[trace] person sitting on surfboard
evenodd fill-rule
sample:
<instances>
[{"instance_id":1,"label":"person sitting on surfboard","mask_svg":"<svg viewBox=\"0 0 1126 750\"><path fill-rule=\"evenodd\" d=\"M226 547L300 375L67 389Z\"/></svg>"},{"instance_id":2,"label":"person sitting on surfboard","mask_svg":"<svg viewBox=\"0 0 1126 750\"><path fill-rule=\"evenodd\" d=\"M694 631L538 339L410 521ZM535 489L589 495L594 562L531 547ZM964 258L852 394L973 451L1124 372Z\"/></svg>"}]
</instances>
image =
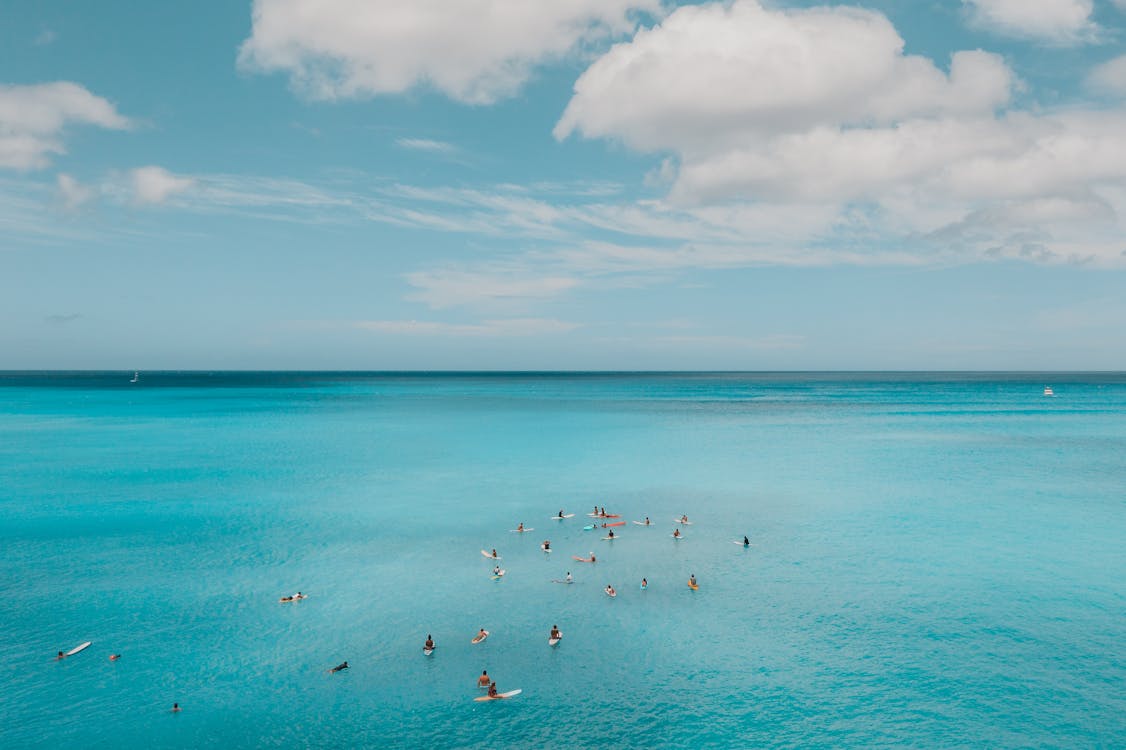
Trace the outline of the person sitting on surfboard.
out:
<instances>
[{"instance_id":1,"label":"person sitting on surfboard","mask_svg":"<svg viewBox=\"0 0 1126 750\"><path fill-rule=\"evenodd\" d=\"M542 550L546 551L550 549L550 542L549 540L545 540L542 545Z\"/></svg>"},{"instance_id":2,"label":"person sitting on surfboard","mask_svg":"<svg viewBox=\"0 0 1126 750\"><path fill-rule=\"evenodd\" d=\"M560 519L564 518L564 513L563 509L560 509L558 513L558 518L560 518Z\"/></svg>"},{"instance_id":3,"label":"person sitting on surfboard","mask_svg":"<svg viewBox=\"0 0 1126 750\"><path fill-rule=\"evenodd\" d=\"M330 673L334 673L350 668L348 663L349 662L345 661L329 670Z\"/></svg>"},{"instance_id":4,"label":"person sitting on surfboard","mask_svg":"<svg viewBox=\"0 0 1126 750\"><path fill-rule=\"evenodd\" d=\"M499 556L495 548L493 548L491 554L491 555L494 559L499 557Z\"/></svg>"},{"instance_id":5,"label":"person sitting on surfboard","mask_svg":"<svg viewBox=\"0 0 1126 750\"><path fill-rule=\"evenodd\" d=\"M695 587L697 586L697 582L694 576L694 574L690 574L689 583L690 586Z\"/></svg>"},{"instance_id":6,"label":"person sitting on surfboard","mask_svg":"<svg viewBox=\"0 0 1126 750\"><path fill-rule=\"evenodd\" d=\"M648 516L646 516L644 524L647 525L652 525Z\"/></svg>"},{"instance_id":7,"label":"person sitting on surfboard","mask_svg":"<svg viewBox=\"0 0 1126 750\"><path fill-rule=\"evenodd\" d=\"M615 596L617 594L612 586L608 584L605 590L606 593L611 596Z\"/></svg>"},{"instance_id":8,"label":"person sitting on surfboard","mask_svg":"<svg viewBox=\"0 0 1126 750\"><path fill-rule=\"evenodd\" d=\"M493 571L493 575L495 576L499 576L500 574L500 570L499 565L495 565Z\"/></svg>"},{"instance_id":9,"label":"person sitting on surfboard","mask_svg":"<svg viewBox=\"0 0 1126 750\"><path fill-rule=\"evenodd\" d=\"M646 589L647 587L647 579L643 577L641 584L641 589Z\"/></svg>"},{"instance_id":10,"label":"person sitting on surfboard","mask_svg":"<svg viewBox=\"0 0 1126 750\"><path fill-rule=\"evenodd\" d=\"M565 580L570 584L573 580L572 574L569 570L566 575Z\"/></svg>"},{"instance_id":11,"label":"person sitting on surfboard","mask_svg":"<svg viewBox=\"0 0 1126 750\"><path fill-rule=\"evenodd\" d=\"M518 525L517 531L521 532L524 531L524 525L521 521Z\"/></svg>"},{"instance_id":12,"label":"person sitting on surfboard","mask_svg":"<svg viewBox=\"0 0 1126 750\"><path fill-rule=\"evenodd\" d=\"M674 532L673 536L677 538L678 538L681 536L679 530L680 529L675 529Z\"/></svg>"},{"instance_id":13,"label":"person sitting on surfboard","mask_svg":"<svg viewBox=\"0 0 1126 750\"><path fill-rule=\"evenodd\" d=\"M491 681L487 673L487 670L483 670L482 675L478 679L478 687L488 687Z\"/></svg>"},{"instance_id":14,"label":"person sitting on surfboard","mask_svg":"<svg viewBox=\"0 0 1126 750\"><path fill-rule=\"evenodd\" d=\"M615 535L613 529L608 530L608 538L613 539Z\"/></svg>"},{"instance_id":15,"label":"person sitting on surfboard","mask_svg":"<svg viewBox=\"0 0 1126 750\"><path fill-rule=\"evenodd\" d=\"M171 712L179 712L181 711L181 707L179 707L178 702L174 702Z\"/></svg>"},{"instance_id":16,"label":"person sitting on surfboard","mask_svg":"<svg viewBox=\"0 0 1126 750\"><path fill-rule=\"evenodd\" d=\"M681 519L680 520L681 523L688 523L688 519L687 515L682 515Z\"/></svg>"},{"instance_id":17,"label":"person sitting on surfboard","mask_svg":"<svg viewBox=\"0 0 1126 750\"><path fill-rule=\"evenodd\" d=\"M749 538L745 535L743 539L743 544L744 546L748 546L750 545Z\"/></svg>"},{"instance_id":18,"label":"person sitting on surfboard","mask_svg":"<svg viewBox=\"0 0 1126 750\"><path fill-rule=\"evenodd\" d=\"M490 683L488 691L488 697L497 697L498 693L495 681Z\"/></svg>"},{"instance_id":19,"label":"person sitting on surfboard","mask_svg":"<svg viewBox=\"0 0 1126 750\"><path fill-rule=\"evenodd\" d=\"M550 639L561 639L561 634L558 629L557 625L553 625L550 635Z\"/></svg>"},{"instance_id":20,"label":"person sitting on surfboard","mask_svg":"<svg viewBox=\"0 0 1126 750\"><path fill-rule=\"evenodd\" d=\"M424 649L433 650L435 647L435 645L431 635L429 633L424 645Z\"/></svg>"},{"instance_id":21,"label":"person sitting on surfboard","mask_svg":"<svg viewBox=\"0 0 1126 750\"><path fill-rule=\"evenodd\" d=\"M488 636L488 632L483 628L481 628L476 636L475 640L482 640Z\"/></svg>"}]
</instances>

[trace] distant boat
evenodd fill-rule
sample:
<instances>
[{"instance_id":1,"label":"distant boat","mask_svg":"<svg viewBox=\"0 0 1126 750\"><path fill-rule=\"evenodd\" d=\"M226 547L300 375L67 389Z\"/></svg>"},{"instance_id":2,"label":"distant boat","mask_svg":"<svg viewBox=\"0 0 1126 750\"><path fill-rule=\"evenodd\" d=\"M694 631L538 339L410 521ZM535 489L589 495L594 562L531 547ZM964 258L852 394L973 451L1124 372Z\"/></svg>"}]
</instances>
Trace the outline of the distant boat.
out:
<instances>
[{"instance_id":1,"label":"distant boat","mask_svg":"<svg viewBox=\"0 0 1126 750\"><path fill-rule=\"evenodd\" d=\"M1049 386L1044 387L1043 395L1046 397L1052 397L1055 395L1053 389Z\"/></svg>"},{"instance_id":2,"label":"distant boat","mask_svg":"<svg viewBox=\"0 0 1126 750\"><path fill-rule=\"evenodd\" d=\"M132 383L137 383L139 379L139 373L135 370L133 377L129 382Z\"/></svg>"}]
</instances>

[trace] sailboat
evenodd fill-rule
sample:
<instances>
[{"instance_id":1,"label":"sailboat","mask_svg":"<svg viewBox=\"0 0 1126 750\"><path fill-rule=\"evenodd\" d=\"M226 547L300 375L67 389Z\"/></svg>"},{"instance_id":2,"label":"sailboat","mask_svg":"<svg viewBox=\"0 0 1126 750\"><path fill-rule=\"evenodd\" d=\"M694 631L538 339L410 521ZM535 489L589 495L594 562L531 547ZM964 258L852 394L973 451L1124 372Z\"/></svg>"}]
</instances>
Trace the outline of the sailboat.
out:
<instances>
[{"instance_id":1,"label":"sailboat","mask_svg":"<svg viewBox=\"0 0 1126 750\"><path fill-rule=\"evenodd\" d=\"M129 382L132 383L137 383L139 379L139 372L135 370L133 377Z\"/></svg>"}]
</instances>

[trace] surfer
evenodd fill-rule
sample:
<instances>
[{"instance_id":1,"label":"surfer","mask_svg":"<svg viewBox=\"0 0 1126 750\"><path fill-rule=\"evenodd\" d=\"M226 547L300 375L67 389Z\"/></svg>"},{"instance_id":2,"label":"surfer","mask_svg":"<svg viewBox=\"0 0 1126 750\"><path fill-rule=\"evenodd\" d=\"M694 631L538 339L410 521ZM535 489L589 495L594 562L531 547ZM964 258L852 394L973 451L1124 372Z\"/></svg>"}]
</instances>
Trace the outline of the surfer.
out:
<instances>
[{"instance_id":1,"label":"surfer","mask_svg":"<svg viewBox=\"0 0 1126 750\"><path fill-rule=\"evenodd\" d=\"M478 633L476 637L473 639L475 642L479 642L483 640L488 636L488 632L483 628L481 628Z\"/></svg>"},{"instance_id":2,"label":"surfer","mask_svg":"<svg viewBox=\"0 0 1126 750\"><path fill-rule=\"evenodd\" d=\"M640 588L641 587L643 589L647 589L647 579L643 577Z\"/></svg>"},{"instance_id":3,"label":"surfer","mask_svg":"<svg viewBox=\"0 0 1126 750\"><path fill-rule=\"evenodd\" d=\"M591 550L590 555L589 562L593 563L597 562L594 554Z\"/></svg>"},{"instance_id":4,"label":"surfer","mask_svg":"<svg viewBox=\"0 0 1126 750\"><path fill-rule=\"evenodd\" d=\"M181 707L179 707L178 702L174 702L172 709L171 707L171 712L179 712L181 711Z\"/></svg>"},{"instance_id":5,"label":"surfer","mask_svg":"<svg viewBox=\"0 0 1126 750\"><path fill-rule=\"evenodd\" d=\"M524 530L524 525L521 521L518 525L517 531L519 532L523 532Z\"/></svg>"},{"instance_id":6,"label":"surfer","mask_svg":"<svg viewBox=\"0 0 1126 750\"><path fill-rule=\"evenodd\" d=\"M680 523L684 524L688 523L688 519L687 515L682 515L680 521Z\"/></svg>"},{"instance_id":7,"label":"surfer","mask_svg":"<svg viewBox=\"0 0 1126 750\"><path fill-rule=\"evenodd\" d=\"M615 536L613 529L608 530L608 538L612 540Z\"/></svg>"},{"instance_id":8,"label":"surfer","mask_svg":"<svg viewBox=\"0 0 1126 750\"><path fill-rule=\"evenodd\" d=\"M614 589L609 583L606 587L605 591L607 595L612 596L612 597L616 595L616 593Z\"/></svg>"},{"instance_id":9,"label":"surfer","mask_svg":"<svg viewBox=\"0 0 1126 750\"><path fill-rule=\"evenodd\" d=\"M348 663L349 662L345 661L327 671L331 673L335 673L350 668Z\"/></svg>"},{"instance_id":10,"label":"surfer","mask_svg":"<svg viewBox=\"0 0 1126 750\"><path fill-rule=\"evenodd\" d=\"M500 574L500 570L499 565L495 565L493 571L493 575L495 576L499 576Z\"/></svg>"},{"instance_id":11,"label":"surfer","mask_svg":"<svg viewBox=\"0 0 1126 750\"><path fill-rule=\"evenodd\" d=\"M650 519L647 515L644 522L644 525L651 525Z\"/></svg>"},{"instance_id":12,"label":"surfer","mask_svg":"<svg viewBox=\"0 0 1126 750\"><path fill-rule=\"evenodd\" d=\"M492 680L488 677L487 670L483 670L482 675L478 678L477 682L479 687L488 687Z\"/></svg>"},{"instance_id":13,"label":"surfer","mask_svg":"<svg viewBox=\"0 0 1126 750\"><path fill-rule=\"evenodd\" d=\"M542 549L545 551L549 551L550 549L550 542L549 540L545 540L542 545Z\"/></svg>"},{"instance_id":14,"label":"surfer","mask_svg":"<svg viewBox=\"0 0 1126 750\"><path fill-rule=\"evenodd\" d=\"M491 552L491 556L495 559L499 558L499 556L495 548L493 548Z\"/></svg>"},{"instance_id":15,"label":"surfer","mask_svg":"<svg viewBox=\"0 0 1126 750\"><path fill-rule=\"evenodd\" d=\"M561 639L561 633L558 628L557 625L553 625L550 635L550 639L557 640Z\"/></svg>"},{"instance_id":16,"label":"surfer","mask_svg":"<svg viewBox=\"0 0 1126 750\"><path fill-rule=\"evenodd\" d=\"M689 583L690 586L695 587L698 585L696 580L694 576L694 574L690 574Z\"/></svg>"},{"instance_id":17,"label":"surfer","mask_svg":"<svg viewBox=\"0 0 1126 750\"><path fill-rule=\"evenodd\" d=\"M58 651L56 659L59 660L66 658L66 654L62 651Z\"/></svg>"},{"instance_id":18,"label":"surfer","mask_svg":"<svg viewBox=\"0 0 1126 750\"><path fill-rule=\"evenodd\" d=\"M743 539L743 546L746 546L745 547L750 545L749 538L745 535Z\"/></svg>"},{"instance_id":19,"label":"surfer","mask_svg":"<svg viewBox=\"0 0 1126 750\"><path fill-rule=\"evenodd\" d=\"M488 690L488 697L497 697L498 693L495 681L490 683Z\"/></svg>"},{"instance_id":20,"label":"surfer","mask_svg":"<svg viewBox=\"0 0 1126 750\"><path fill-rule=\"evenodd\" d=\"M601 510L601 515L602 517L606 517L607 515L606 511L604 507L602 507Z\"/></svg>"},{"instance_id":21,"label":"surfer","mask_svg":"<svg viewBox=\"0 0 1126 750\"><path fill-rule=\"evenodd\" d=\"M560 509L558 513L558 517L559 519L563 519L564 517L564 513L563 509Z\"/></svg>"},{"instance_id":22,"label":"surfer","mask_svg":"<svg viewBox=\"0 0 1126 750\"><path fill-rule=\"evenodd\" d=\"M435 645L431 635L429 633L423 647L428 650L433 650L435 647Z\"/></svg>"},{"instance_id":23,"label":"surfer","mask_svg":"<svg viewBox=\"0 0 1126 750\"><path fill-rule=\"evenodd\" d=\"M109 656L109 660L111 661L115 661L121 658L121 654L113 654Z\"/></svg>"},{"instance_id":24,"label":"surfer","mask_svg":"<svg viewBox=\"0 0 1126 750\"><path fill-rule=\"evenodd\" d=\"M566 575L565 579L567 583L572 583L573 579L572 575L570 571L568 571Z\"/></svg>"},{"instance_id":25,"label":"surfer","mask_svg":"<svg viewBox=\"0 0 1126 750\"><path fill-rule=\"evenodd\" d=\"M674 532L673 537L676 538L680 538L680 534L679 529L675 529Z\"/></svg>"}]
</instances>

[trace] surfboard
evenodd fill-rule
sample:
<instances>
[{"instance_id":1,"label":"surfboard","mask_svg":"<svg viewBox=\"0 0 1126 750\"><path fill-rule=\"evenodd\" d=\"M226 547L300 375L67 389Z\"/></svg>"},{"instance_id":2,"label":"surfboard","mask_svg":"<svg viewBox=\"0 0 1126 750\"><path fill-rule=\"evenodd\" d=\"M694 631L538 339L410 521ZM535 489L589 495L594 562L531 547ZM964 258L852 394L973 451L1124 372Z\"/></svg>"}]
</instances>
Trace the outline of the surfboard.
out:
<instances>
[{"instance_id":1,"label":"surfboard","mask_svg":"<svg viewBox=\"0 0 1126 750\"><path fill-rule=\"evenodd\" d=\"M592 530L596 528L596 526L592 524L588 524L590 525L585 525L582 530Z\"/></svg>"},{"instance_id":2,"label":"surfboard","mask_svg":"<svg viewBox=\"0 0 1126 750\"><path fill-rule=\"evenodd\" d=\"M573 584L574 582L573 580L553 579L552 580L553 583L566 584Z\"/></svg>"},{"instance_id":3,"label":"surfboard","mask_svg":"<svg viewBox=\"0 0 1126 750\"><path fill-rule=\"evenodd\" d=\"M605 591L605 592L609 597L614 598L616 597L616 591Z\"/></svg>"},{"instance_id":4,"label":"surfboard","mask_svg":"<svg viewBox=\"0 0 1126 750\"><path fill-rule=\"evenodd\" d=\"M602 540L607 541L613 541L621 538L617 536L612 537L608 536L605 537L602 537Z\"/></svg>"},{"instance_id":5,"label":"surfboard","mask_svg":"<svg viewBox=\"0 0 1126 750\"><path fill-rule=\"evenodd\" d=\"M485 630L483 635L479 634L472 639L470 643L478 644L484 641L489 635L489 631Z\"/></svg>"},{"instance_id":6,"label":"surfboard","mask_svg":"<svg viewBox=\"0 0 1126 750\"><path fill-rule=\"evenodd\" d=\"M684 535L669 535L673 538L677 540L685 539Z\"/></svg>"},{"instance_id":7,"label":"surfboard","mask_svg":"<svg viewBox=\"0 0 1126 750\"><path fill-rule=\"evenodd\" d=\"M517 689L503 693L499 693L495 696L480 696L473 699L477 702L482 702L500 699L505 699L513 697L522 693L522 689Z\"/></svg>"},{"instance_id":8,"label":"surfboard","mask_svg":"<svg viewBox=\"0 0 1126 750\"><path fill-rule=\"evenodd\" d=\"M523 533L527 532L534 531L535 529L531 527L527 528L521 529L515 529L509 530L513 533Z\"/></svg>"},{"instance_id":9,"label":"surfboard","mask_svg":"<svg viewBox=\"0 0 1126 750\"><path fill-rule=\"evenodd\" d=\"M597 518L621 518L620 514L598 514L592 513L587 515L588 517Z\"/></svg>"},{"instance_id":10,"label":"surfboard","mask_svg":"<svg viewBox=\"0 0 1126 750\"><path fill-rule=\"evenodd\" d=\"M503 559L499 555L495 557L488 551L482 549L481 552L482 555L490 559L498 559L496 560Z\"/></svg>"},{"instance_id":11,"label":"surfboard","mask_svg":"<svg viewBox=\"0 0 1126 750\"><path fill-rule=\"evenodd\" d=\"M626 522L622 521L617 522L601 524L603 528L608 528L626 525Z\"/></svg>"},{"instance_id":12,"label":"surfboard","mask_svg":"<svg viewBox=\"0 0 1126 750\"><path fill-rule=\"evenodd\" d=\"M698 590L698 585L693 583L689 582L688 587L693 590Z\"/></svg>"},{"instance_id":13,"label":"surfboard","mask_svg":"<svg viewBox=\"0 0 1126 750\"><path fill-rule=\"evenodd\" d=\"M753 544L745 544L740 540L732 540L732 543L736 544L743 547L747 547L754 546Z\"/></svg>"},{"instance_id":14,"label":"surfboard","mask_svg":"<svg viewBox=\"0 0 1126 750\"><path fill-rule=\"evenodd\" d=\"M555 520L563 520L565 519L574 517L575 513L570 513L572 514L565 514L562 516L553 516L552 519Z\"/></svg>"},{"instance_id":15,"label":"surfboard","mask_svg":"<svg viewBox=\"0 0 1126 750\"><path fill-rule=\"evenodd\" d=\"M495 581L506 574L506 570L505 569L501 569L498 573L493 573L492 576Z\"/></svg>"},{"instance_id":16,"label":"surfboard","mask_svg":"<svg viewBox=\"0 0 1126 750\"><path fill-rule=\"evenodd\" d=\"M683 525L693 525L693 522L689 521L683 521L679 518L674 519L675 523Z\"/></svg>"},{"instance_id":17,"label":"surfboard","mask_svg":"<svg viewBox=\"0 0 1126 750\"><path fill-rule=\"evenodd\" d=\"M562 631L559 631L559 638L549 638L548 642L549 646L556 646L561 641L562 637Z\"/></svg>"},{"instance_id":18,"label":"surfboard","mask_svg":"<svg viewBox=\"0 0 1126 750\"><path fill-rule=\"evenodd\" d=\"M433 648L429 648L423 647L423 651L424 655L428 656L432 655L435 649Z\"/></svg>"},{"instance_id":19,"label":"surfboard","mask_svg":"<svg viewBox=\"0 0 1126 750\"><path fill-rule=\"evenodd\" d=\"M87 641L66 652L65 656L71 656L76 654L84 650L90 646L92 642Z\"/></svg>"},{"instance_id":20,"label":"surfboard","mask_svg":"<svg viewBox=\"0 0 1126 750\"><path fill-rule=\"evenodd\" d=\"M589 558L584 558L576 556L572 556L572 559L577 561L586 562L592 562L595 561Z\"/></svg>"},{"instance_id":21,"label":"surfboard","mask_svg":"<svg viewBox=\"0 0 1126 750\"><path fill-rule=\"evenodd\" d=\"M651 523L648 524L643 521L639 521L635 520L632 522L637 525L644 526L649 526L654 525Z\"/></svg>"},{"instance_id":22,"label":"surfboard","mask_svg":"<svg viewBox=\"0 0 1126 750\"><path fill-rule=\"evenodd\" d=\"M546 547L542 544L541 543L540 547L542 551L546 553L550 553L552 551L550 547Z\"/></svg>"}]
</instances>

